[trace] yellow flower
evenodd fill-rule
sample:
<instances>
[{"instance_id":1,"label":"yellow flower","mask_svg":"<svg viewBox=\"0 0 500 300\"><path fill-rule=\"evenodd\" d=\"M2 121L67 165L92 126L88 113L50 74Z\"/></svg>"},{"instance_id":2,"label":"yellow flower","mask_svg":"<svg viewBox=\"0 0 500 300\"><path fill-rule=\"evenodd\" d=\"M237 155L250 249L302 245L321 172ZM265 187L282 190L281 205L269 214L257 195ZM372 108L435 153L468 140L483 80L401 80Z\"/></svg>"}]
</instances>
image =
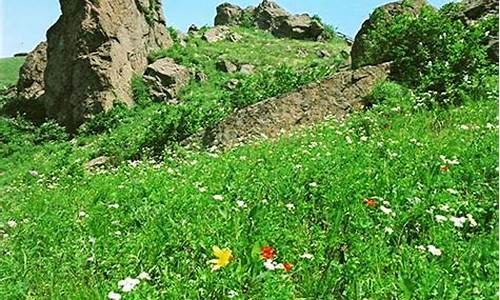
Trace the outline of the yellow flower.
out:
<instances>
[{"instance_id":1,"label":"yellow flower","mask_svg":"<svg viewBox=\"0 0 500 300\"><path fill-rule=\"evenodd\" d=\"M212 269L212 271L215 271L219 269L227 266L232 258L233 258L232 253L232 251L228 248L226 248L222 250L217 246L213 246L213 252L216 259L211 259L213 260L208 261L208 263L213 264Z\"/></svg>"}]
</instances>

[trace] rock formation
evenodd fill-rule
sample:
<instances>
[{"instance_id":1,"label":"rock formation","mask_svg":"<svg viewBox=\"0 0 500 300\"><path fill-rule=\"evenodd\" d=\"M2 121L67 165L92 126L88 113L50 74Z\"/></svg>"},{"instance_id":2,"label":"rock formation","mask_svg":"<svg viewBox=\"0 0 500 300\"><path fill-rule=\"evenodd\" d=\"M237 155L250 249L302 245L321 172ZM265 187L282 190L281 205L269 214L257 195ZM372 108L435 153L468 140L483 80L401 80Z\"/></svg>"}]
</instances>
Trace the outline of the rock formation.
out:
<instances>
[{"instance_id":1,"label":"rock formation","mask_svg":"<svg viewBox=\"0 0 500 300\"><path fill-rule=\"evenodd\" d=\"M381 65L364 67L359 69L340 72L330 78L302 87L298 91L263 101L237 111L213 128L207 129L183 142L182 144L201 143L208 147L228 148L260 138L276 138L283 132L288 132L297 126L317 123L332 117L341 119L351 110L361 108L365 104L364 100L371 92L376 83L385 79L389 76L390 68L390 62Z\"/></svg>"},{"instance_id":2,"label":"rock formation","mask_svg":"<svg viewBox=\"0 0 500 300\"><path fill-rule=\"evenodd\" d=\"M53 118L73 131L91 115L111 109L114 101L120 101L129 105L133 104L130 88L130 80L133 74L144 72L148 64L147 57L153 49L169 47L172 42L166 28L160 0L60 0L62 14L58 20L47 32L47 62L45 68L42 61L28 60L21 72L21 78L30 76L29 69L44 70L44 94L37 100L43 102L48 117ZM19 95L28 95L31 91L20 81Z\"/></svg>"},{"instance_id":3,"label":"rock formation","mask_svg":"<svg viewBox=\"0 0 500 300\"><path fill-rule=\"evenodd\" d=\"M395 17L404 13L408 13L416 16L419 15L422 9L427 3L425 0L413 0L408 4L404 4L403 1L394 2L378 7L362 25L354 40L351 51L352 67L355 68L370 64L370 65L382 63L382 61L375 61L366 56L367 52L366 50L371 41L370 40L368 34L374 27L376 23L382 19L385 21L389 21Z\"/></svg>"},{"instance_id":4,"label":"rock formation","mask_svg":"<svg viewBox=\"0 0 500 300\"><path fill-rule=\"evenodd\" d=\"M189 82L190 74L191 73L189 69L183 66L176 64L174 60L170 58L163 58L148 66L143 77L151 88L151 95L155 101L164 101L174 99L179 90Z\"/></svg>"},{"instance_id":5,"label":"rock formation","mask_svg":"<svg viewBox=\"0 0 500 300\"><path fill-rule=\"evenodd\" d=\"M250 21L258 28L271 32L275 36L281 38L288 38L306 40L318 40L324 32L324 27L319 21L306 14L300 15L292 15L277 4L271 1L265 0L256 8L250 7L243 9L236 5L225 3L217 7L217 15L214 22L216 26L225 25L240 25L244 22Z\"/></svg>"}]
</instances>

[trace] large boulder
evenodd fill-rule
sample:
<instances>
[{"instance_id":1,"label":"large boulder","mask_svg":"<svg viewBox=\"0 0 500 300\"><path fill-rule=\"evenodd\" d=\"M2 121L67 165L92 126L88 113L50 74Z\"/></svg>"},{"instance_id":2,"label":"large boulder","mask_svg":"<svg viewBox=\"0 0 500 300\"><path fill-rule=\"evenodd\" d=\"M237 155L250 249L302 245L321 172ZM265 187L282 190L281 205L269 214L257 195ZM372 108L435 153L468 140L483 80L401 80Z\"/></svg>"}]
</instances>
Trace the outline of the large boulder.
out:
<instances>
[{"instance_id":1,"label":"large boulder","mask_svg":"<svg viewBox=\"0 0 500 300\"><path fill-rule=\"evenodd\" d=\"M171 100L175 98L180 89L188 83L190 78L191 73L189 69L183 66L176 64L174 60L170 58L163 58L149 65L144 74L144 78L151 89L151 95L155 100L160 101Z\"/></svg>"},{"instance_id":2,"label":"large boulder","mask_svg":"<svg viewBox=\"0 0 500 300\"><path fill-rule=\"evenodd\" d=\"M94 114L111 109L115 101L123 102L129 106L133 104L130 87L130 80L133 74L143 73L148 64L147 56L153 49L169 47L171 42L165 23L160 0L60 0L62 14L58 20L47 32L47 63L44 76L45 92L42 98L48 116L57 120L72 131ZM20 89L20 94L24 93L26 89Z\"/></svg>"},{"instance_id":3,"label":"large boulder","mask_svg":"<svg viewBox=\"0 0 500 300\"><path fill-rule=\"evenodd\" d=\"M225 25L229 26L234 25L240 25L244 19L250 18L250 20L257 28L271 32L275 36L281 38L288 38L306 40L318 40L324 32L324 26L317 20L306 14L300 15L292 15L273 1L263 0L256 8L250 7L243 9L238 6L227 3L222 4L217 7L217 14L214 22L216 26Z\"/></svg>"},{"instance_id":4,"label":"large boulder","mask_svg":"<svg viewBox=\"0 0 500 300\"><path fill-rule=\"evenodd\" d=\"M471 22L480 19L498 14L499 6L499 0L463 0L462 3L464 7L464 11L463 14L467 22Z\"/></svg>"},{"instance_id":5,"label":"large boulder","mask_svg":"<svg viewBox=\"0 0 500 300\"><path fill-rule=\"evenodd\" d=\"M42 41L34 50L28 54L24 63L19 72L20 76L17 85L17 97L19 101L15 111L26 115L33 120L38 122L43 120L45 117L45 109L40 99L45 94L45 87L44 76L47 63L47 43Z\"/></svg>"},{"instance_id":6,"label":"large boulder","mask_svg":"<svg viewBox=\"0 0 500 300\"><path fill-rule=\"evenodd\" d=\"M366 51L372 41L370 39L369 32L374 29L376 24L379 22L389 22L397 16L403 14L409 14L417 16L421 13L422 9L428 3L424 0L414 0L412 1L402 1L394 2L378 7L362 25L354 40L351 51L352 65L353 68L357 68L366 65L375 65L383 62L374 57L369 57L372 55Z\"/></svg>"},{"instance_id":7,"label":"large boulder","mask_svg":"<svg viewBox=\"0 0 500 300\"><path fill-rule=\"evenodd\" d=\"M223 3L216 8L217 12L217 14L215 20L215 26L222 25L239 25L240 23L243 12L243 9L236 5L235 5L228 3Z\"/></svg>"}]
</instances>

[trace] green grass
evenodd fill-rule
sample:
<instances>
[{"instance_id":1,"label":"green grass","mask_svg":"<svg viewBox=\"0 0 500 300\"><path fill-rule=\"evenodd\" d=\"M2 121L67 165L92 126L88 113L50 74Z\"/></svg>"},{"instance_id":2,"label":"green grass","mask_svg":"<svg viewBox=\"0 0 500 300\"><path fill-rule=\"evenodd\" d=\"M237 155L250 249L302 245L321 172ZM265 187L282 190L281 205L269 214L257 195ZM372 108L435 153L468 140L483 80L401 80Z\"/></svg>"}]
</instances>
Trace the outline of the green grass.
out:
<instances>
[{"instance_id":1,"label":"green grass","mask_svg":"<svg viewBox=\"0 0 500 300\"><path fill-rule=\"evenodd\" d=\"M51 142L33 145L28 138L18 150L0 158L0 218L5 236L0 239L0 299L103 299L111 291L118 291L117 282L146 270L153 279L141 284L123 299L223 299L232 291L239 293L236 299L495 299L498 295L498 93L493 81L490 97L467 101L460 108L421 110L414 108L414 98L404 89L389 83L381 87L383 102L369 111L353 114L345 125L332 121L275 141L265 141L220 154L186 152L181 149L167 152L164 159L123 162L114 167L91 174L84 172L82 166L99 137L88 144L80 136L69 142ZM294 264L291 272L265 271L258 249L265 244L277 248L279 261ZM212 258L212 245L230 248L236 257L227 267L212 273L207 261ZM460 229L449 221L438 223L435 215L462 217L469 213L477 223L476 227L469 221ZM441 257L418 249L432 244L442 250ZM368 207L362 203L366 198L376 198L379 207ZM395 215L387 215L380 208L381 204L391 208ZM440 156L460 162L456 165L443 162ZM305 253L314 254L313 260L300 258ZM7 225L9 219L18 222L14 229ZM30 169L39 172L38 178L28 175ZM223 201L215 201L213 195L223 195ZM440 171L442 164L450 167L448 172ZM238 201L243 201L247 207L238 207Z\"/></svg>"},{"instance_id":2,"label":"green grass","mask_svg":"<svg viewBox=\"0 0 500 300\"><path fill-rule=\"evenodd\" d=\"M18 79L19 75L19 70L23 63L24 63L25 59L24 57L15 57L11 58L0 58L0 88L8 86L15 85Z\"/></svg>"}]
</instances>

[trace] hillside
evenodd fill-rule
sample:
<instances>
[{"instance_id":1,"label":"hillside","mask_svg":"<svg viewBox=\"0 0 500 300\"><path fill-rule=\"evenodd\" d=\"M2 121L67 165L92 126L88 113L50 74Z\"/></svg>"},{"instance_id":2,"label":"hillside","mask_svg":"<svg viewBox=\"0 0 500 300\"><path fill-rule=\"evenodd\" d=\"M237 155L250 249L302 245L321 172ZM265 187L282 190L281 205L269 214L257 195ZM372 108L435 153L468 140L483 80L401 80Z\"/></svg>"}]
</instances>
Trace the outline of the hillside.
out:
<instances>
[{"instance_id":1,"label":"hillside","mask_svg":"<svg viewBox=\"0 0 500 300\"><path fill-rule=\"evenodd\" d=\"M259 7L243 9L226 3L217 8L216 27L191 28L187 34L154 23L161 19L161 7L128 7L123 11L99 11L99 2L92 2L96 14L126 16L131 11L146 15L134 32L149 28L169 45L134 61L127 55L126 67L147 59L143 74L136 73L125 83L110 75L103 81L119 89L125 86L131 90L132 99L108 103L105 96L89 103L80 84L94 84L91 93L106 95L108 86L95 83L94 70L89 70L63 104L44 97L26 98L32 86L0 95L0 299L290 299L498 299L499 154L498 61L490 50L498 32L498 8L489 10L472 22L462 20L468 11L462 4L453 4L438 10L423 5L393 4L383 6L366 21L352 46L315 17L288 14L273 2L265 0ZM33 77L55 97L54 78L81 74L70 65L65 66L66 74L52 74L53 65L38 73L42 60L31 54ZM0 85L15 85L23 59L0 59ZM95 61L109 68L109 61L125 59L120 50L129 47L111 38L109 57L100 52ZM211 134L220 136L229 147L216 147L203 139ZM261 22L262 9L269 9L277 18ZM33 106L43 111L44 119L32 119ZM97 109L103 104L111 105L107 111ZM54 54L67 53L53 46ZM62 112L72 112L71 121ZM138 25L127 19L128 27Z\"/></svg>"}]
</instances>

